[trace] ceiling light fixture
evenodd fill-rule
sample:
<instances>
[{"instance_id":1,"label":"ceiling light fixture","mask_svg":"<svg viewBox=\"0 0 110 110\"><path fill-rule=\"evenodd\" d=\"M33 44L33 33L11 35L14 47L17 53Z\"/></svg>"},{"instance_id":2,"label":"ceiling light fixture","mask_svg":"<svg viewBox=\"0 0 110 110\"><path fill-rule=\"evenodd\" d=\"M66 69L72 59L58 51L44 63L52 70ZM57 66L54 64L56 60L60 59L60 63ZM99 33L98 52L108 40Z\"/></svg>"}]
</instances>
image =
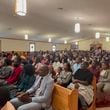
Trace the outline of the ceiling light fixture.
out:
<instances>
[{"instance_id":1,"label":"ceiling light fixture","mask_svg":"<svg viewBox=\"0 0 110 110\"><path fill-rule=\"evenodd\" d=\"M79 33L80 31L80 23L76 23L75 26L75 33Z\"/></svg>"},{"instance_id":2,"label":"ceiling light fixture","mask_svg":"<svg viewBox=\"0 0 110 110\"><path fill-rule=\"evenodd\" d=\"M98 32L96 32L95 37L97 39L101 38L100 37L100 33Z\"/></svg>"},{"instance_id":3,"label":"ceiling light fixture","mask_svg":"<svg viewBox=\"0 0 110 110\"><path fill-rule=\"evenodd\" d=\"M49 37L48 42L52 42L52 39L50 38Z\"/></svg>"},{"instance_id":4,"label":"ceiling light fixture","mask_svg":"<svg viewBox=\"0 0 110 110\"><path fill-rule=\"evenodd\" d=\"M106 42L109 42L110 41L110 37L106 37Z\"/></svg>"},{"instance_id":5,"label":"ceiling light fixture","mask_svg":"<svg viewBox=\"0 0 110 110\"><path fill-rule=\"evenodd\" d=\"M15 11L17 15L24 16L26 16L27 12L27 0L16 0L16 7Z\"/></svg>"},{"instance_id":6,"label":"ceiling light fixture","mask_svg":"<svg viewBox=\"0 0 110 110\"><path fill-rule=\"evenodd\" d=\"M52 47L53 52L54 51L56 51L56 46L54 44Z\"/></svg>"},{"instance_id":7,"label":"ceiling light fixture","mask_svg":"<svg viewBox=\"0 0 110 110\"><path fill-rule=\"evenodd\" d=\"M66 41L65 39L64 44L67 44L67 40Z\"/></svg>"},{"instance_id":8,"label":"ceiling light fixture","mask_svg":"<svg viewBox=\"0 0 110 110\"><path fill-rule=\"evenodd\" d=\"M75 42L76 45L78 45L78 42Z\"/></svg>"},{"instance_id":9,"label":"ceiling light fixture","mask_svg":"<svg viewBox=\"0 0 110 110\"><path fill-rule=\"evenodd\" d=\"M25 40L28 40L28 34L25 34Z\"/></svg>"},{"instance_id":10,"label":"ceiling light fixture","mask_svg":"<svg viewBox=\"0 0 110 110\"><path fill-rule=\"evenodd\" d=\"M61 7L59 8L57 9L59 10L63 10L63 8Z\"/></svg>"}]
</instances>

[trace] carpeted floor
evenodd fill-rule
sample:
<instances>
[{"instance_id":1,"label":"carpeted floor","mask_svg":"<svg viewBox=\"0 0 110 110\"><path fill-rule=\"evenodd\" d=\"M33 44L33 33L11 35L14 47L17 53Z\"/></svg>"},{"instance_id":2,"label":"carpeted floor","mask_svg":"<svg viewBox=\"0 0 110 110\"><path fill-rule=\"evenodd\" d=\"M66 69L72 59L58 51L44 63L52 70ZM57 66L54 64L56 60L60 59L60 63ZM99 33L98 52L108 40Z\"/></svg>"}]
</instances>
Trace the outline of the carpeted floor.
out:
<instances>
[{"instance_id":1,"label":"carpeted floor","mask_svg":"<svg viewBox=\"0 0 110 110\"><path fill-rule=\"evenodd\" d=\"M102 107L110 107L110 101L104 100L99 103L96 102L96 106L97 108ZM110 98L110 97L108 98L109 100Z\"/></svg>"},{"instance_id":2,"label":"carpeted floor","mask_svg":"<svg viewBox=\"0 0 110 110\"><path fill-rule=\"evenodd\" d=\"M107 108L98 108L95 110L110 110L110 107L105 107Z\"/></svg>"}]
</instances>

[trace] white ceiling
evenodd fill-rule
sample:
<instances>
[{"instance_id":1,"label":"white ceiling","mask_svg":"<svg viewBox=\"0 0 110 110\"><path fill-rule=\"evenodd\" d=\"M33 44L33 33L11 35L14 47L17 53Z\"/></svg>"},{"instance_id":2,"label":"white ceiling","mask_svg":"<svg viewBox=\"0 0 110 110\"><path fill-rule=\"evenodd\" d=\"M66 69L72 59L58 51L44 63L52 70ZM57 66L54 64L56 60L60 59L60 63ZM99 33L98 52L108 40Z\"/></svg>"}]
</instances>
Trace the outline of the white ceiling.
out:
<instances>
[{"instance_id":1,"label":"white ceiling","mask_svg":"<svg viewBox=\"0 0 110 110\"><path fill-rule=\"evenodd\" d=\"M53 42L62 43L66 40L69 42L71 42L75 40L86 39L90 38L90 37L94 38L95 32L99 31L100 33L101 31L101 36L104 37L106 32L110 32L110 0L27 0L28 2L28 12L26 16L24 17L17 16L14 11L15 4L15 0L0 0L0 37L9 38L24 39L24 34L28 33L29 35L29 39L31 40L44 41L48 41L48 38L52 36ZM79 34L74 33L74 25L77 21L81 23L81 33ZM79 17L79 21L74 19L75 17ZM58 8L63 8L63 10L59 10Z\"/></svg>"}]
</instances>

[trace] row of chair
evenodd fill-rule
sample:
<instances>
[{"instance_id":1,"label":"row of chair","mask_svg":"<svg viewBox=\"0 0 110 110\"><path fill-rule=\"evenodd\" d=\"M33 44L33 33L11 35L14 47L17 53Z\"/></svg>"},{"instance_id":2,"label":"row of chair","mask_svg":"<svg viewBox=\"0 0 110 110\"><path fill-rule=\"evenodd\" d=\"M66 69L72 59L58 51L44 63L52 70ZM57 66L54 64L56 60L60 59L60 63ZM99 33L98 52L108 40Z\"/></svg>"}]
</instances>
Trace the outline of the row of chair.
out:
<instances>
[{"instance_id":1,"label":"row of chair","mask_svg":"<svg viewBox=\"0 0 110 110\"><path fill-rule=\"evenodd\" d=\"M53 101L52 102L53 110L78 110L78 90L74 89L75 90L70 90L66 88L60 86L56 84L55 85L53 93ZM94 76L92 84L94 88L94 98L93 102L89 108L88 110L95 110L96 108L96 79Z\"/></svg>"},{"instance_id":2,"label":"row of chair","mask_svg":"<svg viewBox=\"0 0 110 110\"><path fill-rule=\"evenodd\" d=\"M71 90L70 90L59 85L55 84L53 92L52 101L52 106L53 110L78 110L78 91L77 89ZM96 100L96 78L94 77L92 84L94 88L94 98L93 102L89 108L88 110L95 110L96 108L96 104L95 106ZM15 109L11 103L9 101L4 108L1 110L15 110Z\"/></svg>"}]
</instances>

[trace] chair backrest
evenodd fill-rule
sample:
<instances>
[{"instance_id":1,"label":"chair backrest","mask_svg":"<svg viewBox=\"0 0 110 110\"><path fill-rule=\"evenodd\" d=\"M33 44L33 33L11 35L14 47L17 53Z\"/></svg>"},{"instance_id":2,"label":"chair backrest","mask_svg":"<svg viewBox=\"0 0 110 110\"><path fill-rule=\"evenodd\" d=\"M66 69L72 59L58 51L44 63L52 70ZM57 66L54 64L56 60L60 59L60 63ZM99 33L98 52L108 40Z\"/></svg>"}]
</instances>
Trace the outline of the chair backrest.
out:
<instances>
[{"instance_id":1,"label":"chair backrest","mask_svg":"<svg viewBox=\"0 0 110 110\"><path fill-rule=\"evenodd\" d=\"M96 77L94 75L92 83L94 90L94 97L93 102L89 108L88 110L95 110L96 108Z\"/></svg>"},{"instance_id":2,"label":"chair backrest","mask_svg":"<svg viewBox=\"0 0 110 110\"><path fill-rule=\"evenodd\" d=\"M78 101L78 94L77 90L74 90L72 91L66 88L60 86L56 84L55 84L53 93L53 97L52 104L53 110L78 110L77 106L78 107L77 105Z\"/></svg>"},{"instance_id":3,"label":"chair backrest","mask_svg":"<svg viewBox=\"0 0 110 110\"><path fill-rule=\"evenodd\" d=\"M52 103L53 110L78 110L78 90L74 89L75 90L70 90L61 86L60 86L56 84L55 84L53 92L53 96ZM88 110L95 110L96 108L95 104L96 100L96 79L94 76L92 83L94 90L94 98L93 102L89 108Z\"/></svg>"},{"instance_id":4,"label":"chair backrest","mask_svg":"<svg viewBox=\"0 0 110 110\"><path fill-rule=\"evenodd\" d=\"M13 105L9 102L7 102L7 104L0 110L16 110Z\"/></svg>"}]
</instances>

